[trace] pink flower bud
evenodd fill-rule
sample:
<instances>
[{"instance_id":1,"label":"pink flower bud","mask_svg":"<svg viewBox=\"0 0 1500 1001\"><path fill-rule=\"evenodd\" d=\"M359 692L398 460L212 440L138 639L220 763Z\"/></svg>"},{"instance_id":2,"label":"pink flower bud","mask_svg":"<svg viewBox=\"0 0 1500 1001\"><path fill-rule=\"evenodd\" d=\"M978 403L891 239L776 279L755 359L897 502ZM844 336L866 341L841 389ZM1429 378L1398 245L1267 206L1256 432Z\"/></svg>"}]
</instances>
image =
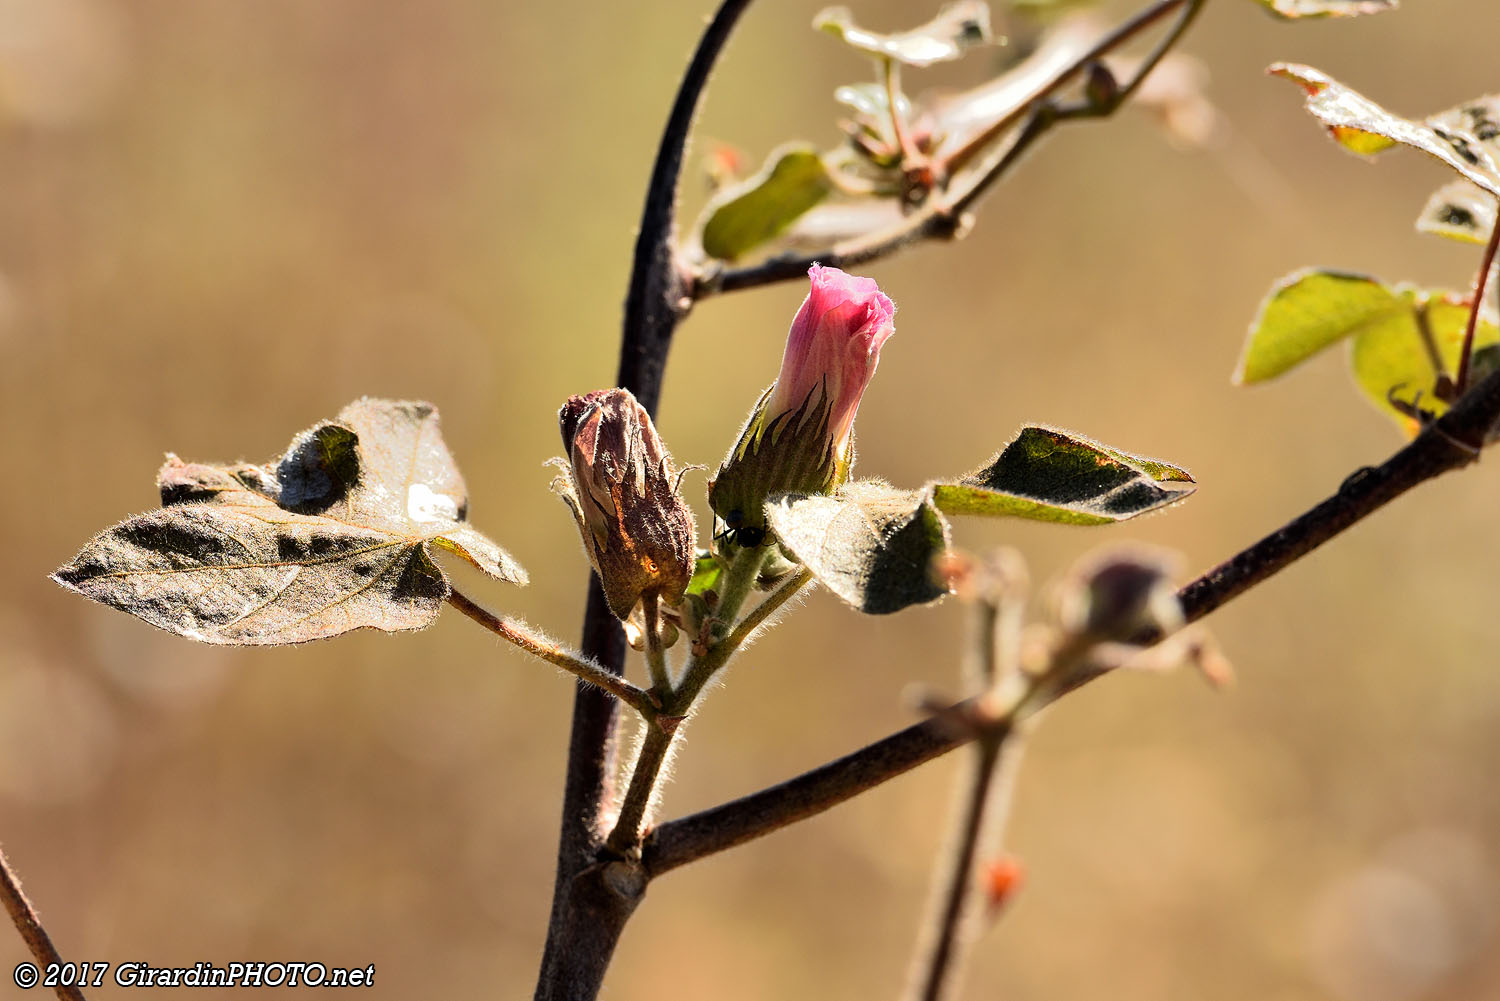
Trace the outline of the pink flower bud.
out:
<instances>
[{"instance_id":1,"label":"pink flower bud","mask_svg":"<svg viewBox=\"0 0 1500 1001\"><path fill-rule=\"evenodd\" d=\"M766 404L767 419L773 420L780 414L796 411L821 391L830 402L829 435L840 462L846 457L855 416L863 393L875 373L881 347L894 332L894 305L872 279L848 275L839 269L815 264L809 271L812 289L793 320L779 375Z\"/></svg>"},{"instance_id":2,"label":"pink flower bud","mask_svg":"<svg viewBox=\"0 0 1500 1001\"><path fill-rule=\"evenodd\" d=\"M735 446L710 485L710 504L733 534L729 541L754 546L764 537L762 505L768 497L786 493L827 494L847 477L852 461L852 428L860 400L878 365L880 348L894 332L894 306L872 279L852 276L835 268L813 265L809 272L811 290L792 322L780 372L774 385L762 396Z\"/></svg>"},{"instance_id":3,"label":"pink flower bud","mask_svg":"<svg viewBox=\"0 0 1500 1001\"><path fill-rule=\"evenodd\" d=\"M575 514L590 561L599 576L612 613L626 620L644 594L653 593L670 606L680 603L691 576L695 558L693 518L689 509L678 495L671 462L647 412L626 389L613 389L570 398L558 415L567 458L563 463L566 473L554 484Z\"/></svg>"}]
</instances>

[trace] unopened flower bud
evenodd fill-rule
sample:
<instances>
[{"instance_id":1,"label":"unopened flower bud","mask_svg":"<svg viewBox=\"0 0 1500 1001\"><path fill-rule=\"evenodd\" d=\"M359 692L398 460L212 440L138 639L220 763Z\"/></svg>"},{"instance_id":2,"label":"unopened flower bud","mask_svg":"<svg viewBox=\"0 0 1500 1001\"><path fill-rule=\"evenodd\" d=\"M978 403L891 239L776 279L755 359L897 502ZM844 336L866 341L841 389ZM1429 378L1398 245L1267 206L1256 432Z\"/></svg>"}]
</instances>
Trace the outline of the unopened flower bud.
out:
<instances>
[{"instance_id":1,"label":"unopened flower bud","mask_svg":"<svg viewBox=\"0 0 1500 1001\"><path fill-rule=\"evenodd\" d=\"M846 479L853 460L852 427L863 392L876 371L881 347L894 331L894 306L872 279L850 276L835 268L815 265L810 270L811 290L792 322L781 368L775 383L762 395L736 443L709 487L709 501L716 515L724 521L729 542L747 546L757 546L766 534L762 505L767 498L781 494L827 494Z\"/></svg>"},{"instance_id":2,"label":"unopened flower bud","mask_svg":"<svg viewBox=\"0 0 1500 1001\"><path fill-rule=\"evenodd\" d=\"M566 472L554 485L575 514L588 558L598 575L612 613L626 620L644 595L653 593L669 606L679 604L690 580L694 563L695 530L691 512L678 495L671 461L646 411L626 389L615 389L571 397L558 414L566 456Z\"/></svg>"},{"instance_id":3,"label":"unopened flower bud","mask_svg":"<svg viewBox=\"0 0 1500 1001\"><path fill-rule=\"evenodd\" d=\"M1139 547L1110 549L1085 558L1070 574L1060 591L1058 613L1062 626L1071 633L1091 635L1101 641L1127 643L1144 635L1155 634L1158 638L1181 629L1185 621L1181 605L1171 581L1173 559L1169 554Z\"/></svg>"}]
</instances>

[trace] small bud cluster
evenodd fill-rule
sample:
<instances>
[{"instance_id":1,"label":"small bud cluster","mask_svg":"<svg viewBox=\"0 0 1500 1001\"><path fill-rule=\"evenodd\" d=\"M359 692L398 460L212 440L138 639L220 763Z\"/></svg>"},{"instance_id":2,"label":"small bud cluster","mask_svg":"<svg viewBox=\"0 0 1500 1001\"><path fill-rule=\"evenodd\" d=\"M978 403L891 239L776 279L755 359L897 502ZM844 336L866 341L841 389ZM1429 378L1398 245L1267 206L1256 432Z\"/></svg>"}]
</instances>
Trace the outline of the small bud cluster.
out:
<instances>
[{"instance_id":1,"label":"small bud cluster","mask_svg":"<svg viewBox=\"0 0 1500 1001\"><path fill-rule=\"evenodd\" d=\"M758 548L769 540L762 506L777 494L826 494L846 480L853 460L852 427L860 400L877 367L881 347L893 332L894 306L871 279L851 276L837 269L815 265L810 269L811 291L793 320L777 381L760 397L738 440L709 486L709 503L726 528L715 536L720 548ZM673 607L681 604L695 565L695 529L691 512L680 496L670 458L645 409L626 389L610 389L570 398L558 415L566 457L556 487L574 513L590 561L600 579L612 613L626 621L648 594Z\"/></svg>"}]
</instances>

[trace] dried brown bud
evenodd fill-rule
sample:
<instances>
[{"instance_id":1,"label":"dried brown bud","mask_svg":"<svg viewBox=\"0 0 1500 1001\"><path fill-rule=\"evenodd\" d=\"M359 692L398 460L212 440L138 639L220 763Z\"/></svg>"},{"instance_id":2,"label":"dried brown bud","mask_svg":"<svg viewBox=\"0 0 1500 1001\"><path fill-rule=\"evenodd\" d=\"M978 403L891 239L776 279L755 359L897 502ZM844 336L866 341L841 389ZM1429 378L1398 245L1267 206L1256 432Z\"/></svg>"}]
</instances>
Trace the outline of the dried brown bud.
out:
<instances>
[{"instance_id":1,"label":"dried brown bud","mask_svg":"<svg viewBox=\"0 0 1500 1001\"><path fill-rule=\"evenodd\" d=\"M589 560L598 574L611 612L624 621L646 593L653 593L668 605L679 605L692 574L696 531L690 510L677 494L671 462L647 412L627 389L613 389L570 398L558 414L563 441L568 452L565 475L555 484L575 515Z\"/></svg>"}]
</instances>

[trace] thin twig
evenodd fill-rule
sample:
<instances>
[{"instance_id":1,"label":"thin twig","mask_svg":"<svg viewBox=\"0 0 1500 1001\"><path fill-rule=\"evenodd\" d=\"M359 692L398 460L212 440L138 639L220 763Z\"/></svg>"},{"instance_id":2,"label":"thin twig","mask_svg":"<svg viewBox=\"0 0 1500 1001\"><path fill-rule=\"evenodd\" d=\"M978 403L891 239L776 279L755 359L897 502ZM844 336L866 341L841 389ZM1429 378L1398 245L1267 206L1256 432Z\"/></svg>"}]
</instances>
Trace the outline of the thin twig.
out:
<instances>
[{"instance_id":1,"label":"thin twig","mask_svg":"<svg viewBox=\"0 0 1500 1001\"><path fill-rule=\"evenodd\" d=\"M993 740L980 740L963 798L956 840L944 862L933 927L919 943L918 957L913 968L914 975L907 996L914 1001L940 1001L953 991L962 950L962 925L970 893L977 854L989 807L995 771L1001 752L1001 743Z\"/></svg>"},{"instance_id":2,"label":"thin twig","mask_svg":"<svg viewBox=\"0 0 1500 1001\"><path fill-rule=\"evenodd\" d=\"M1478 445L1500 420L1500 371L1478 383L1444 415L1379 467L1368 467L1347 478L1335 495L1179 590L1186 621L1196 621L1281 570L1415 486L1477 460ZM645 847L643 861L651 877L743 843L820 813L966 743L970 737L937 719L916 724L823 766L775 786L657 827ZM952 714L972 711L973 699L952 706Z\"/></svg>"},{"instance_id":3,"label":"thin twig","mask_svg":"<svg viewBox=\"0 0 1500 1001\"><path fill-rule=\"evenodd\" d=\"M882 61L882 75L888 106L889 115L895 140L901 153L902 165L909 169L916 167L922 158L909 137L899 105L899 98L901 94L900 77L900 65L895 59L885 58Z\"/></svg>"},{"instance_id":4,"label":"thin twig","mask_svg":"<svg viewBox=\"0 0 1500 1001\"><path fill-rule=\"evenodd\" d=\"M585 682L603 689L633 708L648 720L656 718L657 709L648 693L625 679L607 670L594 661L559 645L533 632L523 622L494 614L478 605L456 589L451 589L448 602L478 624L530 654L566 670Z\"/></svg>"},{"instance_id":5,"label":"thin twig","mask_svg":"<svg viewBox=\"0 0 1500 1001\"><path fill-rule=\"evenodd\" d=\"M1497 218L1481 261L1481 265L1473 283L1472 301L1461 349L1459 368L1456 383L1456 392L1461 395L1467 388L1474 340L1490 273L1500 247L1500 218Z\"/></svg>"},{"instance_id":6,"label":"thin twig","mask_svg":"<svg viewBox=\"0 0 1500 1001\"><path fill-rule=\"evenodd\" d=\"M1037 91L1029 102L993 125L975 144L955 153L952 162L956 165L997 141L1022 120L1021 128L1001 150L970 172L945 195L930 197L923 207L889 227L837 243L811 255L782 255L751 265L700 274L692 289L693 299L800 278L814 262L847 269L884 257L915 243L930 239L949 239L962 231L961 216L1006 173L1039 138L1061 121L1111 115L1144 79L1160 58L1176 43L1203 5L1204 0L1161 0L1119 25ZM1058 110L1051 96L1091 64L1180 7L1183 14L1110 107L1084 110L1085 106Z\"/></svg>"},{"instance_id":7,"label":"thin twig","mask_svg":"<svg viewBox=\"0 0 1500 1001\"><path fill-rule=\"evenodd\" d=\"M0 850L0 896L11 919L35 960L39 975L47 973L49 968L58 969L64 962L21 888L19 880L4 853ZM85 1001L85 997L77 986L64 986L59 982L55 989L56 996L63 1001Z\"/></svg>"}]
</instances>

